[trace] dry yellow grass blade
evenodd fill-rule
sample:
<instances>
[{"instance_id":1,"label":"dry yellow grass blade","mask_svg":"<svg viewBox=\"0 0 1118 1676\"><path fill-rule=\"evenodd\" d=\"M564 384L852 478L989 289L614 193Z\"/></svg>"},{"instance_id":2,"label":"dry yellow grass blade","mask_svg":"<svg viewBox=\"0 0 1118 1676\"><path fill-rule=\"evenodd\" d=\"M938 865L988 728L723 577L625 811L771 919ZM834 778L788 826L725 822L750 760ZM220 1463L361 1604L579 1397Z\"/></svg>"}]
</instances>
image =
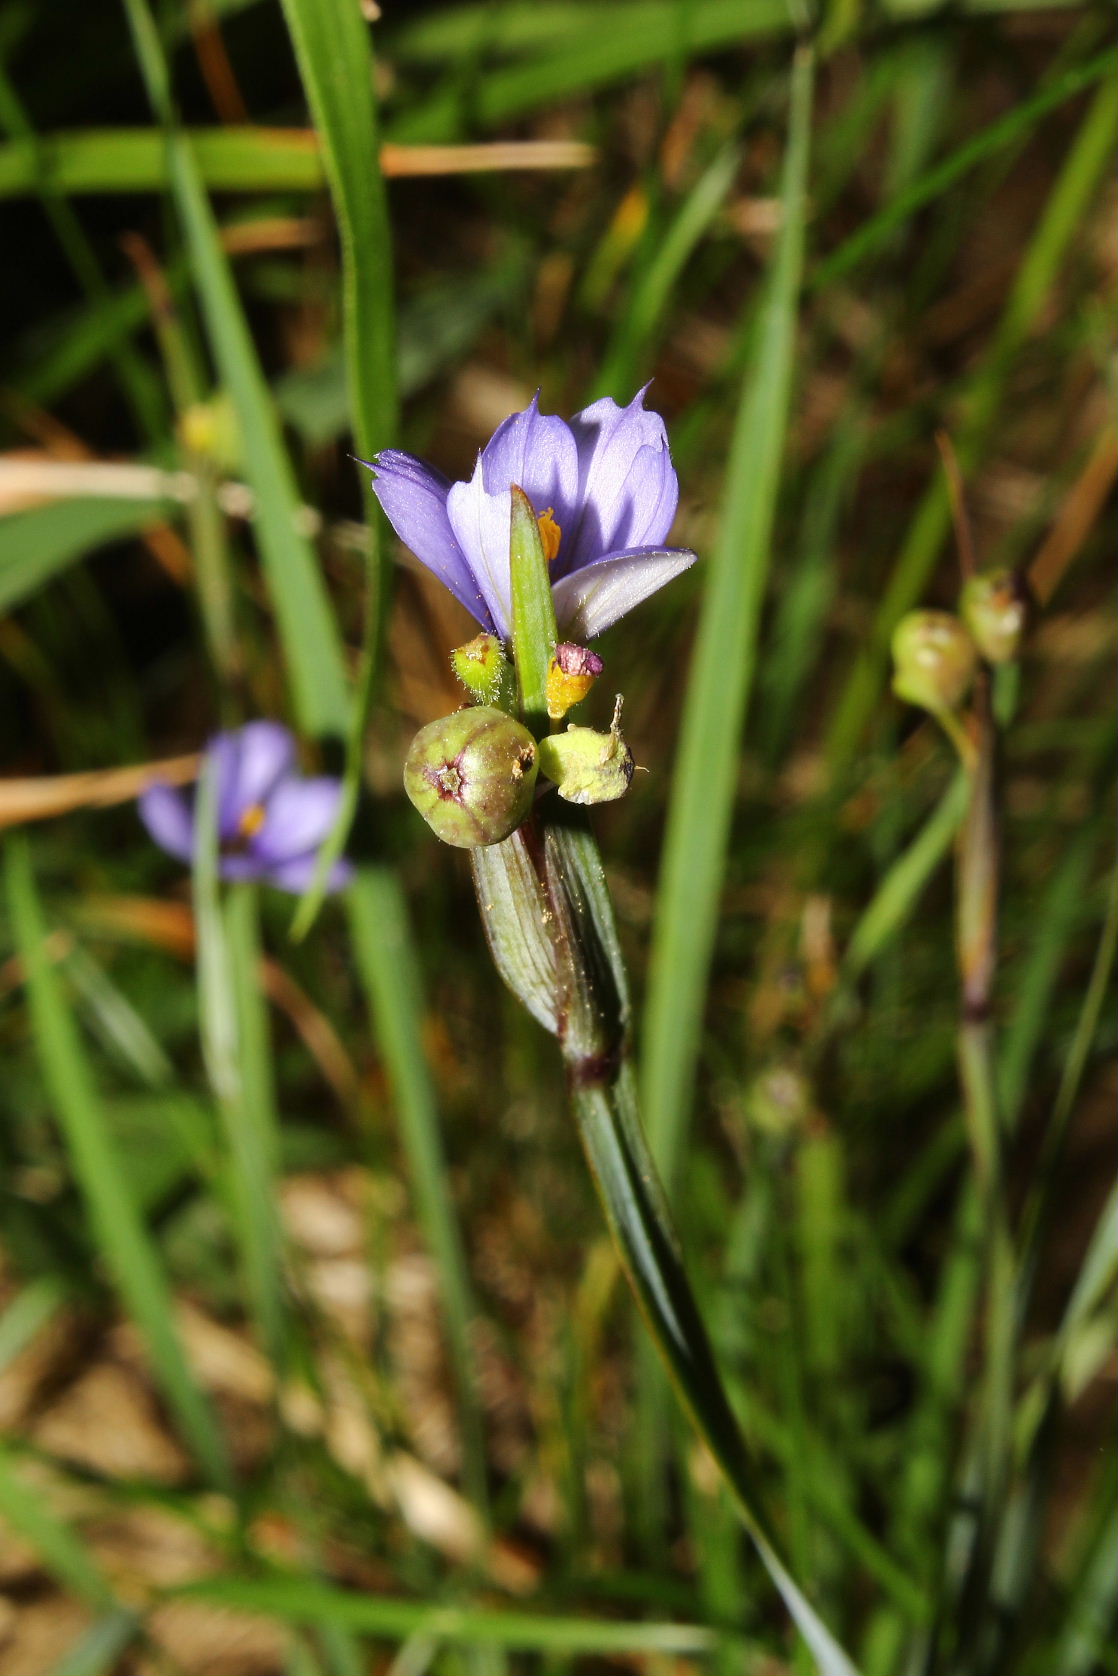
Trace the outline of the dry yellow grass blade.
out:
<instances>
[{"instance_id":1,"label":"dry yellow grass blade","mask_svg":"<svg viewBox=\"0 0 1118 1676\"><path fill-rule=\"evenodd\" d=\"M177 785L196 779L200 758L198 752L143 764L64 775L6 779L0 781L0 828L51 818L81 808L110 806L135 799L148 784L155 780Z\"/></svg>"}]
</instances>

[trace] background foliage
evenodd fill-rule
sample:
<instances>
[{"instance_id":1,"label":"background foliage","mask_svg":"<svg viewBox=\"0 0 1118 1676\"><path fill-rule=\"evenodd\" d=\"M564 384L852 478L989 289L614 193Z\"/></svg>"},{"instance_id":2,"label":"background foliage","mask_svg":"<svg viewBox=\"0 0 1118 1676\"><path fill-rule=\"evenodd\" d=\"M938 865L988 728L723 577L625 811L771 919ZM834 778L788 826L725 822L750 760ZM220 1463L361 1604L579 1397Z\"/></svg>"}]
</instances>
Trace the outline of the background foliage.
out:
<instances>
[{"instance_id":1,"label":"background foliage","mask_svg":"<svg viewBox=\"0 0 1118 1676\"><path fill-rule=\"evenodd\" d=\"M464 865L421 830L398 781L410 733L457 702L445 656L470 626L376 521L351 457L396 441L463 477L493 426L540 388L549 412L653 382L683 486L677 533L704 561L603 640L602 723L620 690L642 775L597 825L639 994L643 1101L718 1349L799 1579L869 1676L929 1669L1076 1675L1112 1668L1114 1205L1109 1127L1114 1094L1113 691L1113 198L1105 183L1117 122L1107 13L1087 5L835 0L817 17L769 0L391 4L371 23L352 0L200 0L188 7L6 1L0 11L0 179L5 235L0 500L0 822L8 829L0 939L0 1654L9 1676L100 1672L737 1671L811 1668L647 1358L578 1154L552 1045L503 992L487 960ZM1006 728L999 796L1005 868L995 1021L1007 1167L998 1195L1018 1252L1010 1295L993 1290L957 1078L952 844L965 801L947 744L889 695L888 634L905 608L955 603L960 575L937 430L954 443L979 560L1027 573L1037 605ZM194 751L218 725L278 716L357 793L358 886L291 937L292 900L187 881L138 827L135 766ZM1003 1310L1013 1346L1011 1478L984 1501L980 1456L987 1353ZM994 1557L981 1590L959 1570L975 1528Z\"/></svg>"}]
</instances>

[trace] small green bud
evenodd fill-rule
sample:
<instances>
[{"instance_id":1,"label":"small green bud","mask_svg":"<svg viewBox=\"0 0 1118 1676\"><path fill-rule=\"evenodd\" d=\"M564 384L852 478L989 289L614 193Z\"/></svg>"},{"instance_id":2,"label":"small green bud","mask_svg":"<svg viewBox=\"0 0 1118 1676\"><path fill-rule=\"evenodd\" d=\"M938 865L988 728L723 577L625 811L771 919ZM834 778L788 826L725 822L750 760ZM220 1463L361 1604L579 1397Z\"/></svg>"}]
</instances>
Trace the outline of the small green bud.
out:
<instances>
[{"instance_id":1,"label":"small green bud","mask_svg":"<svg viewBox=\"0 0 1118 1676\"><path fill-rule=\"evenodd\" d=\"M492 704L507 694L511 697L511 668L499 638L483 631L466 644L452 651L451 662L455 675L475 700L482 704Z\"/></svg>"},{"instance_id":2,"label":"small green bud","mask_svg":"<svg viewBox=\"0 0 1118 1676\"><path fill-rule=\"evenodd\" d=\"M610 731L606 733L572 724L563 732L540 739L539 748L541 769L556 785L561 798L576 804L595 804L619 799L628 790L634 770L633 755L619 731L621 701L618 697Z\"/></svg>"},{"instance_id":3,"label":"small green bud","mask_svg":"<svg viewBox=\"0 0 1118 1676\"><path fill-rule=\"evenodd\" d=\"M961 615L982 657L990 664L999 665L1013 661L1018 655L1026 621L1026 596L1022 579L1010 569L999 569L970 577L963 587L960 600Z\"/></svg>"},{"instance_id":4,"label":"small green bud","mask_svg":"<svg viewBox=\"0 0 1118 1676\"><path fill-rule=\"evenodd\" d=\"M951 613L933 610L916 610L904 615L895 629L892 641L894 667L893 690L899 698L937 715L956 710L966 695L974 676L977 662L974 644L962 623Z\"/></svg>"},{"instance_id":5,"label":"small green bud","mask_svg":"<svg viewBox=\"0 0 1118 1676\"><path fill-rule=\"evenodd\" d=\"M408 797L439 838L457 847L472 848L502 842L523 822L531 808L538 765L536 742L526 728L498 709L480 706L462 710L424 726L413 741L405 763L404 784Z\"/></svg>"}]
</instances>

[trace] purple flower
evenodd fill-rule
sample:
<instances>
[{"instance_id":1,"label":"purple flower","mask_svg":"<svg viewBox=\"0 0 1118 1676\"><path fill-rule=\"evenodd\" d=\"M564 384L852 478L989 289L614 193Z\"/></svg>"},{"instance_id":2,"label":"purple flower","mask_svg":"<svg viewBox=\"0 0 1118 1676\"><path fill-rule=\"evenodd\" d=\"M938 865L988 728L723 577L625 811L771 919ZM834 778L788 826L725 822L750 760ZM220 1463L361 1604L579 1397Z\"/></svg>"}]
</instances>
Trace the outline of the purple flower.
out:
<instances>
[{"instance_id":1,"label":"purple flower","mask_svg":"<svg viewBox=\"0 0 1118 1676\"><path fill-rule=\"evenodd\" d=\"M206 747L205 763L215 776L221 877L232 880L262 879L287 892L303 893L313 879L320 847L337 819L341 795L341 783L332 777L301 777L296 770L295 739L285 727L270 721L255 721L234 732L219 733ZM140 795L138 812L155 843L189 865L194 858L194 799L164 783L155 782ZM329 889L340 889L352 877L352 864L343 859L336 862L329 876Z\"/></svg>"},{"instance_id":2,"label":"purple flower","mask_svg":"<svg viewBox=\"0 0 1118 1676\"><path fill-rule=\"evenodd\" d=\"M480 455L471 481L453 483L415 456L387 449L370 461L374 491L400 538L485 628L508 640L511 621L509 551L512 484L520 485L536 510L550 565L559 633L577 642L594 637L693 563L696 556L691 550L663 547L677 508L678 485L661 416L643 408L643 390L623 409L610 398L599 400L568 421L538 412L538 399L503 422Z\"/></svg>"}]
</instances>

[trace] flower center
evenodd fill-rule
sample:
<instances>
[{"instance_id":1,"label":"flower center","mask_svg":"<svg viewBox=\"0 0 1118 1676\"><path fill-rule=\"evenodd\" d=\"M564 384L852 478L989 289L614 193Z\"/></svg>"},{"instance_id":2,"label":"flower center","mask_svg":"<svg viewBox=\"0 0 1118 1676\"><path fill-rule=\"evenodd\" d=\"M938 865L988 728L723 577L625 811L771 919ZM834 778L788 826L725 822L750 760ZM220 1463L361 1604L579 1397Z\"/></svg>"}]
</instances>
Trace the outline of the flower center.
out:
<instances>
[{"instance_id":1,"label":"flower center","mask_svg":"<svg viewBox=\"0 0 1118 1676\"><path fill-rule=\"evenodd\" d=\"M558 555L562 533L561 528L554 518L553 508L548 507L537 519L546 562L550 565Z\"/></svg>"},{"instance_id":2,"label":"flower center","mask_svg":"<svg viewBox=\"0 0 1118 1676\"><path fill-rule=\"evenodd\" d=\"M242 842L248 842L257 835L266 820L266 810L264 805L260 803L254 803L245 808L238 821L236 833L236 840Z\"/></svg>"}]
</instances>

